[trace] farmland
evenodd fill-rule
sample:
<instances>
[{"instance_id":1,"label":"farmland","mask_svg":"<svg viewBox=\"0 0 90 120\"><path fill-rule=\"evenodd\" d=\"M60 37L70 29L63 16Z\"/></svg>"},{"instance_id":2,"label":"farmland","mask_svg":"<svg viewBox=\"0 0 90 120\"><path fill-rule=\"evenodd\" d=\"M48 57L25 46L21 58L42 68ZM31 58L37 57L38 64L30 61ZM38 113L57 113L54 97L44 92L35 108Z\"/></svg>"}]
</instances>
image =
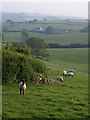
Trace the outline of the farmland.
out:
<instances>
[{"instance_id":1,"label":"farmland","mask_svg":"<svg viewBox=\"0 0 90 120\"><path fill-rule=\"evenodd\" d=\"M49 54L47 61L43 60L42 61L46 64L47 68L48 74L54 80L55 80L59 70L61 76L63 74L63 70L75 69L75 76L73 77L64 77L64 81L63 84L59 83L54 83L53 85L45 83L46 84L27 83L27 89L25 95L19 95L19 83L9 84L10 83L4 84L3 83L2 90L2 114L3 118L32 118L36 119L41 118L59 118L64 119L68 118L73 119L83 118L84 119L88 117L88 49L86 48L82 48L74 49L76 48L71 48L67 49L66 48L62 49L47 49ZM87 26L87 22L83 21L79 21L79 22L75 21L59 20L52 20L40 21L40 20L36 22L20 22L22 23L15 22L12 24L8 22L3 22L2 27L4 38L5 41L14 42L22 42L22 37L21 32L24 27L28 32L30 37L42 38L47 44L52 43L56 43L61 45L65 45L78 43L83 44L88 44L88 32L81 32L80 30ZM53 26L54 29L69 29L72 31L59 34L53 34L33 31L33 29L41 27L45 29L49 26Z\"/></svg>"},{"instance_id":2,"label":"farmland","mask_svg":"<svg viewBox=\"0 0 90 120\"><path fill-rule=\"evenodd\" d=\"M23 23L14 23L12 24L7 22L3 22L2 26L2 30L4 30L3 35L4 33L4 37L6 41L15 42L21 42L22 40L21 32L24 27L28 32L29 30L28 34L29 32L30 37L38 37L44 39L46 43L57 43L62 45L69 44L78 43L87 44L88 42L88 34L87 32L83 32L83 33L79 31L82 29L86 26L87 26L87 22L81 22L83 21L75 22L69 21L69 22L65 20L54 20L50 21L46 20L48 21L38 21L35 23L31 23L33 22L29 23L30 22ZM37 32L33 32L33 29L37 28L41 28L45 29L49 26L51 26L55 29L70 29L71 31L67 33L58 34L54 33L56 34L49 34Z\"/></svg>"},{"instance_id":3,"label":"farmland","mask_svg":"<svg viewBox=\"0 0 90 120\"><path fill-rule=\"evenodd\" d=\"M67 119L65 118L74 119L82 118L84 119L88 117L88 73L87 75L88 69L88 58L87 53L88 55L88 49L48 49L50 55L49 60L50 61L44 61L48 68L48 64L51 64L51 68L48 72L49 75L54 79L56 78L57 72L59 69L62 76L62 71L65 70L71 69L75 69L75 76L73 77L64 77L64 82L63 84L59 83L60 84L55 83L52 85L46 84L48 83L42 84L28 83L26 92L24 96L20 96L19 93L18 83L16 84L9 84L3 85L2 89L3 97L2 95L3 102L2 104L3 108L2 110L3 114L3 118L32 118L36 119L41 118L56 118Z\"/></svg>"}]
</instances>

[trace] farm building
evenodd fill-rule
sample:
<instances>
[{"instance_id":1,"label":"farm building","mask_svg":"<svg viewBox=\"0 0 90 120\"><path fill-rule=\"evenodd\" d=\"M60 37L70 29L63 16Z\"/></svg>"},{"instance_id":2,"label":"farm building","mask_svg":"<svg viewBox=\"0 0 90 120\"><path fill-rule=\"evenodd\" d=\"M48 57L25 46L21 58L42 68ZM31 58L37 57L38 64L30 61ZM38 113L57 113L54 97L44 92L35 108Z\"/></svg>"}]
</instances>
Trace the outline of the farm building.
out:
<instances>
[{"instance_id":1,"label":"farm building","mask_svg":"<svg viewBox=\"0 0 90 120\"><path fill-rule=\"evenodd\" d=\"M44 32L44 29L40 27L38 28L36 28L32 31L37 32Z\"/></svg>"}]
</instances>

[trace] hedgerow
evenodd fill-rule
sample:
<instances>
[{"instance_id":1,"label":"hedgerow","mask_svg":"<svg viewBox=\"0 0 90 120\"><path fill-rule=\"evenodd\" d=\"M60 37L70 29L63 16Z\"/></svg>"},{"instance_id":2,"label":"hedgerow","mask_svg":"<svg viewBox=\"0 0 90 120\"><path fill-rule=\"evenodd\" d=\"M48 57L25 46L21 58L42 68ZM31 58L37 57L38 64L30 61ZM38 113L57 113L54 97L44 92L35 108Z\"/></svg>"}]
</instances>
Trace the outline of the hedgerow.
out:
<instances>
[{"instance_id":1,"label":"hedgerow","mask_svg":"<svg viewBox=\"0 0 90 120\"><path fill-rule=\"evenodd\" d=\"M37 59L32 57L29 55L27 55L13 51L5 50L3 50L2 53L2 81L3 83L10 82L10 83L12 82L19 81L24 78L25 78L27 82L31 82L29 81L33 80L34 76L39 73L46 74L46 67L43 62Z\"/></svg>"}]
</instances>

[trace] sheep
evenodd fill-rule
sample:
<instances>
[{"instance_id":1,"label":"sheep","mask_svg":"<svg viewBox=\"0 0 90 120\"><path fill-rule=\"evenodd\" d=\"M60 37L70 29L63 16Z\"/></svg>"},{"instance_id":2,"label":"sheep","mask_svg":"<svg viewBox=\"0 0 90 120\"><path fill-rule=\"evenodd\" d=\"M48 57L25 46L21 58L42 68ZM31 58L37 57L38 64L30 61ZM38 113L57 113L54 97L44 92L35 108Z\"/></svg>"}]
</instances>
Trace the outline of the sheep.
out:
<instances>
[{"instance_id":1,"label":"sheep","mask_svg":"<svg viewBox=\"0 0 90 120\"><path fill-rule=\"evenodd\" d=\"M76 72L72 69L71 69L67 71L67 73L71 72L74 73Z\"/></svg>"},{"instance_id":2,"label":"sheep","mask_svg":"<svg viewBox=\"0 0 90 120\"><path fill-rule=\"evenodd\" d=\"M44 85L45 81L45 77L41 75L37 75L35 79L34 78L34 82L39 83L41 83L41 81Z\"/></svg>"},{"instance_id":3,"label":"sheep","mask_svg":"<svg viewBox=\"0 0 90 120\"><path fill-rule=\"evenodd\" d=\"M46 76L45 81L49 84L53 84L55 82L50 76Z\"/></svg>"},{"instance_id":4,"label":"sheep","mask_svg":"<svg viewBox=\"0 0 90 120\"><path fill-rule=\"evenodd\" d=\"M56 80L61 81L63 84L63 77L59 75L56 77Z\"/></svg>"},{"instance_id":5,"label":"sheep","mask_svg":"<svg viewBox=\"0 0 90 120\"><path fill-rule=\"evenodd\" d=\"M63 72L63 76L67 77L68 76L72 76L73 78L74 74L74 71L68 71L68 72L64 70Z\"/></svg>"},{"instance_id":6,"label":"sheep","mask_svg":"<svg viewBox=\"0 0 90 120\"><path fill-rule=\"evenodd\" d=\"M58 74L56 78L56 80L57 80L63 83L63 78L64 77L60 76L60 73L58 69Z\"/></svg>"},{"instance_id":7,"label":"sheep","mask_svg":"<svg viewBox=\"0 0 90 120\"><path fill-rule=\"evenodd\" d=\"M73 78L74 74L73 72L69 72L68 71L67 76L72 76Z\"/></svg>"},{"instance_id":8,"label":"sheep","mask_svg":"<svg viewBox=\"0 0 90 120\"><path fill-rule=\"evenodd\" d=\"M24 79L20 82L19 86L20 90L20 95L21 95L23 91L23 96L24 94L25 89L26 91L26 83Z\"/></svg>"},{"instance_id":9,"label":"sheep","mask_svg":"<svg viewBox=\"0 0 90 120\"><path fill-rule=\"evenodd\" d=\"M65 76L67 76L67 71L65 69L63 72L63 76L67 77Z\"/></svg>"}]
</instances>

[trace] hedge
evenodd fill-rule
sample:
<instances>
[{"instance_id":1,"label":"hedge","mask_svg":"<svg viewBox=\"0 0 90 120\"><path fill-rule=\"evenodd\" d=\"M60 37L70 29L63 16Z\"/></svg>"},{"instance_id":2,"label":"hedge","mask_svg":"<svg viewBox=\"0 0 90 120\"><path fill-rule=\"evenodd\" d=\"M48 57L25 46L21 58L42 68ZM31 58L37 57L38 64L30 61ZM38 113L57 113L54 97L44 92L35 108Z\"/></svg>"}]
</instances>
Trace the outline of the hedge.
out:
<instances>
[{"instance_id":1,"label":"hedge","mask_svg":"<svg viewBox=\"0 0 90 120\"><path fill-rule=\"evenodd\" d=\"M2 83L10 82L11 83L17 81L19 82L21 79L25 78L28 83L29 81L33 80L34 76L39 73L46 74L46 67L45 65L42 61L35 58L33 58L29 55L27 55L15 52L16 51L3 50L2 53Z\"/></svg>"}]
</instances>

